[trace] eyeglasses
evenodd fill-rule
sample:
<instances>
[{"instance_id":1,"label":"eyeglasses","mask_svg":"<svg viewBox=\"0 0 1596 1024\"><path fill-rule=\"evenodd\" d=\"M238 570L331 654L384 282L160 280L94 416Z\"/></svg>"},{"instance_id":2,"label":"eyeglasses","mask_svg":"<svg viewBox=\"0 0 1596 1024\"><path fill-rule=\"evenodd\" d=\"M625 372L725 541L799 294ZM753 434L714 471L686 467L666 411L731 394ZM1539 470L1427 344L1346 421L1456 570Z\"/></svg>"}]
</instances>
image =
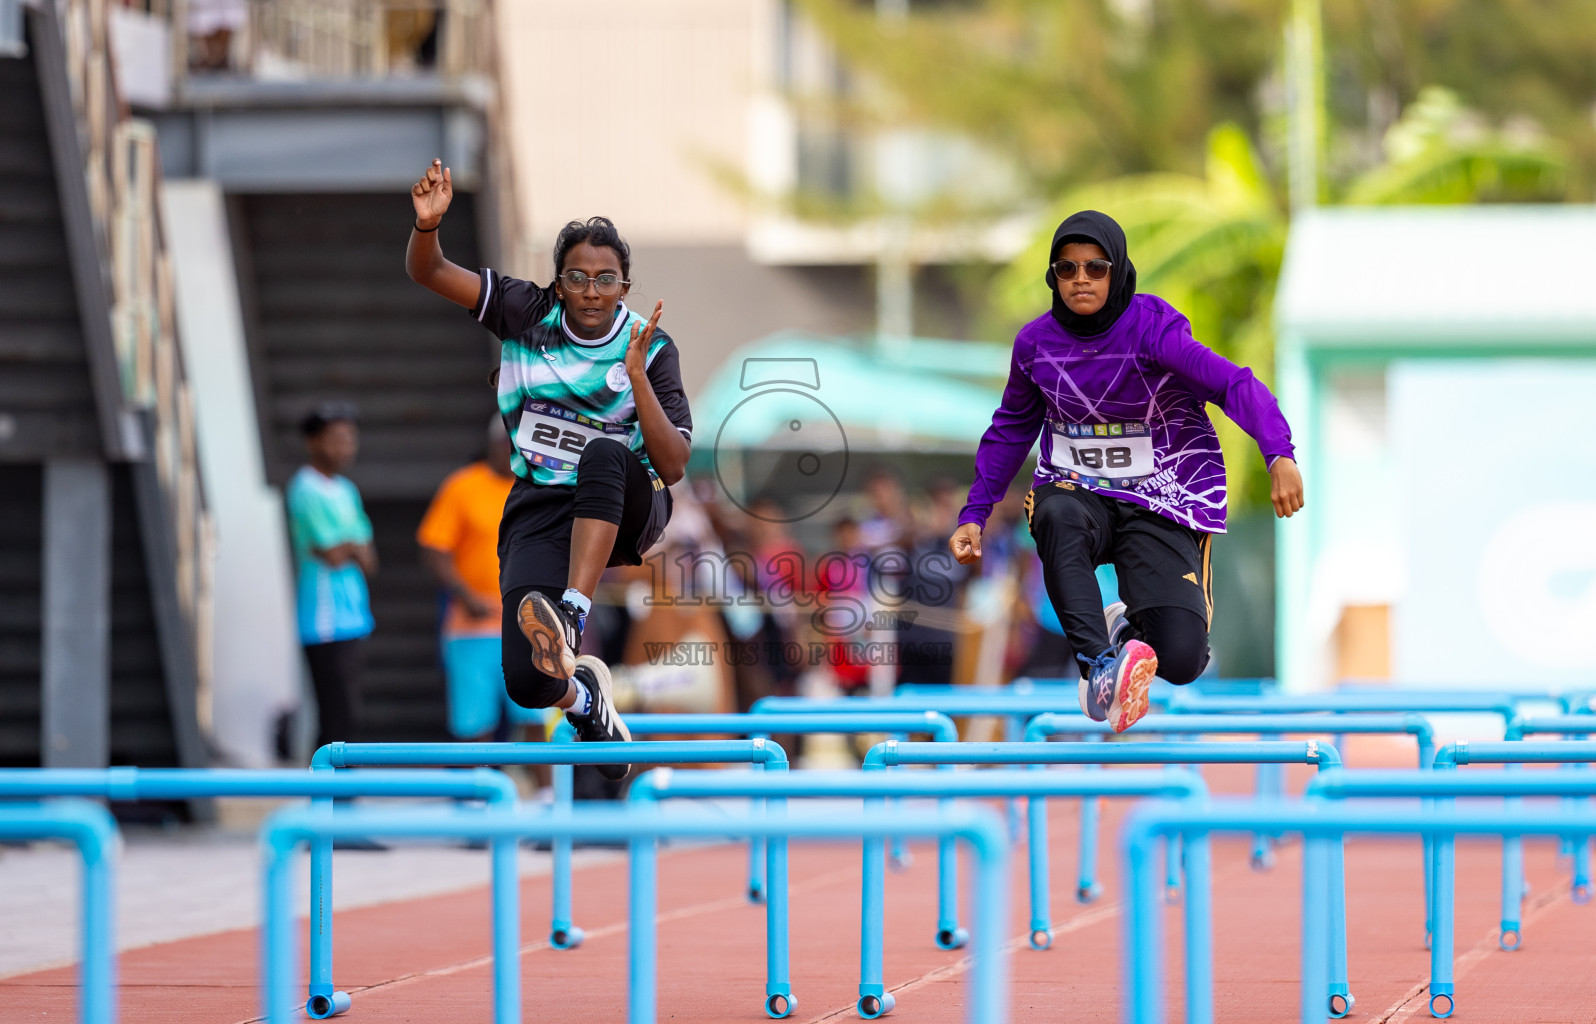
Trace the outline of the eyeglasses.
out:
<instances>
[{"instance_id":1,"label":"eyeglasses","mask_svg":"<svg viewBox=\"0 0 1596 1024\"><path fill-rule=\"evenodd\" d=\"M1104 259L1094 259L1079 263L1075 261L1063 259L1052 264L1052 269L1059 280L1068 281L1076 278L1078 269L1084 268L1086 277L1092 280L1102 280L1107 277L1112 266L1111 261Z\"/></svg>"},{"instance_id":2,"label":"eyeglasses","mask_svg":"<svg viewBox=\"0 0 1596 1024\"><path fill-rule=\"evenodd\" d=\"M580 270L569 270L560 275L560 278L570 290L580 293L584 291L591 282L599 295L607 296L616 294L622 286L631 283L612 273L602 273L591 277Z\"/></svg>"}]
</instances>

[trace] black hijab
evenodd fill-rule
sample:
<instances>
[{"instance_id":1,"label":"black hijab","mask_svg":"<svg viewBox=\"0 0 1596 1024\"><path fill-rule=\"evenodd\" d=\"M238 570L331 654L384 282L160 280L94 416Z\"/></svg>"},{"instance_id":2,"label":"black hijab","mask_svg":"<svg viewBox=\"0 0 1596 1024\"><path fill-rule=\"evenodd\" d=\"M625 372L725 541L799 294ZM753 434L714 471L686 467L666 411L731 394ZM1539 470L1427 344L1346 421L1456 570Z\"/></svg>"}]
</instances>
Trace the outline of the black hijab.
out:
<instances>
[{"instance_id":1,"label":"black hijab","mask_svg":"<svg viewBox=\"0 0 1596 1024\"><path fill-rule=\"evenodd\" d=\"M1050 250L1046 280L1052 291L1052 314L1058 323L1072 334L1085 337L1100 335L1110 329L1128 308L1136 290L1136 271L1128 256L1124 232L1112 218L1099 212L1087 210L1074 214L1061 223L1055 232ZM1083 316L1070 310L1061 295L1051 264L1058 259L1062 245L1071 241L1093 243L1101 247L1112 264L1109 294L1103 307L1095 313Z\"/></svg>"}]
</instances>

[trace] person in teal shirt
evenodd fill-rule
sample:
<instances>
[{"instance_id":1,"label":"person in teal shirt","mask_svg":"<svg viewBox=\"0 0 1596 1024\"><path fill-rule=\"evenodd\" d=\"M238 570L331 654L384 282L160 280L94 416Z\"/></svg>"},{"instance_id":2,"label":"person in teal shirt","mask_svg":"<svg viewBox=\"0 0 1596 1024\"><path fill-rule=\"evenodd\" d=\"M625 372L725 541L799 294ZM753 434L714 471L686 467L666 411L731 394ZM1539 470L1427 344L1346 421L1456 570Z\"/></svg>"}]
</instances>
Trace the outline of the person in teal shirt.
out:
<instances>
[{"instance_id":1,"label":"person in teal shirt","mask_svg":"<svg viewBox=\"0 0 1596 1024\"><path fill-rule=\"evenodd\" d=\"M356 486L341 473L353 462L358 451L358 430L353 407L343 403L329 403L317 408L300 424L309 460L292 478L286 492L289 526L296 567L298 632L306 654L318 708L319 723L317 745L353 739L357 725L364 639L374 628L366 579L378 569L371 527Z\"/></svg>"}]
</instances>

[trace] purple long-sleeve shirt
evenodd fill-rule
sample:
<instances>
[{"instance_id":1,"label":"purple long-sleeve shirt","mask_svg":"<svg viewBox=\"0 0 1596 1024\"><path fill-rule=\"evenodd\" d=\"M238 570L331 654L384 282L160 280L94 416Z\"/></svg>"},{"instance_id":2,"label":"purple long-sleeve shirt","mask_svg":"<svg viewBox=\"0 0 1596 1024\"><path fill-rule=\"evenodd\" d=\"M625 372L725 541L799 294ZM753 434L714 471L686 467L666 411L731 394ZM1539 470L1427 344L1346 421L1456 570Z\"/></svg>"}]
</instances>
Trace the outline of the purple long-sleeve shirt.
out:
<instances>
[{"instance_id":1,"label":"purple long-sleeve shirt","mask_svg":"<svg viewBox=\"0 0 1596 1024\"><path fill-rule=\"evenodd\" d=\"M1294 456L1289 427L1272 393L1246 368L1238 366L1194 340L1187 319L1161 298L1139 293L1113 327L1097 337L1081 338L1066 331L1049 312L1028 324L1017 334L1005 393L976 454L974 483L958 522L984 525L995 503L999 502L1041 433L1041 448L1032 487L1060 480L1141 506L1191 528L1210 533L1225 533L1227 508L1226 472L1219 441L1204 405L1213 402L1255 439L1267 462Z\"/></svg>"}]
</instances>

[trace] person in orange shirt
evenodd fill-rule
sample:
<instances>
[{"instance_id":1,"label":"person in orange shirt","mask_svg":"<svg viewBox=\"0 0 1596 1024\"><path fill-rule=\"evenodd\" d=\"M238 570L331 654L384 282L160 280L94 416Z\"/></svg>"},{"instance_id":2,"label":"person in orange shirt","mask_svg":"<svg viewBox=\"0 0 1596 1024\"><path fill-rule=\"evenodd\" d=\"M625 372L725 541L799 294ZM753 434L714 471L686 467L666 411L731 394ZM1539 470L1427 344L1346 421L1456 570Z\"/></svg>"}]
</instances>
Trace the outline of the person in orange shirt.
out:
<instances>
[{"instance_id":1,"label":"person in orange shirt","mask_svg":"<svg viewBox=\"0 0 1596 1024\"><path fill-rule=\"evenodd\" d=\"M457 739L473 739L495 732L506 722L541 721L541 711L515 715L508 706L501 664L501 603L499 581L498 536L503 509L514 479L511 467L511 445L501 418L495 416L489 426L487 458L451 473L436 492L416 534L422 562L447 591L449 602L441 631L441 647L448 685L449 729Z\"/></svg>"}]
</instances>

